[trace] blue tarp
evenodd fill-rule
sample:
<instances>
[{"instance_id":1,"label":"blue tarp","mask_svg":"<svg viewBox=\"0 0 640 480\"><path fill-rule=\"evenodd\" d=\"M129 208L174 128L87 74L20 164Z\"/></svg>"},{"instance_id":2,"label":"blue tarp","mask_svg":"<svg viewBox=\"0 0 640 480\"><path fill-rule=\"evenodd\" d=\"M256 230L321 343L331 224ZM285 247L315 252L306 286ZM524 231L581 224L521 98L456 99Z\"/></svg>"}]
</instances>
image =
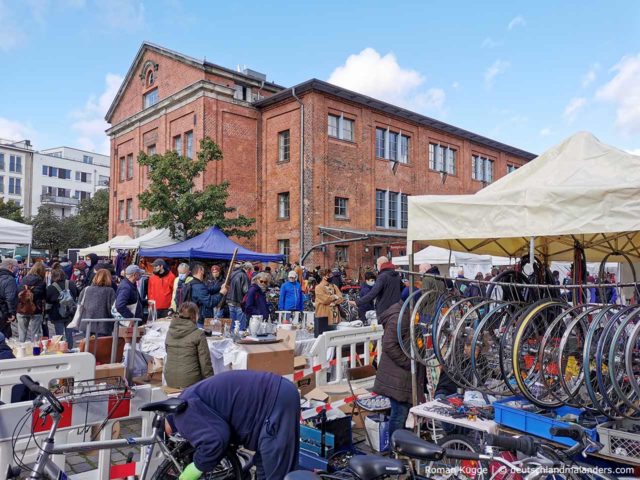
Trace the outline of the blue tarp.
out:
<instances>
[{"instance_id":1,"label":"blue tarp","mask_svg":"<svg viewBox=\"0 0 640 480\"><path fill-rule=\"evenodd\" d=\"M238 252L237 259L243 261L274 262L284 262L284 256L279 254L270 254L254 252L246 248L239 245L231 240L217 227L212 227L196 237L176 244L158 248L140 250L140 256L145 257L183 258L200 259L231 260L235 248L238 248Z\"/></svg>"}]
</instances>

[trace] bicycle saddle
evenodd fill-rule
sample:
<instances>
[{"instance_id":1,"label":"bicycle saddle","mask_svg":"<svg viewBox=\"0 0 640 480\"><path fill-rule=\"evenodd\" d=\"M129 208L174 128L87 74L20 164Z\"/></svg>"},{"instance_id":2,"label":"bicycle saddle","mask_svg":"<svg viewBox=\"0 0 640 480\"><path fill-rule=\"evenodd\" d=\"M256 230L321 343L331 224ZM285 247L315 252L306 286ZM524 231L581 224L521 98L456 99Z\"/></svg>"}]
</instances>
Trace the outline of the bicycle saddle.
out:
<instances>
[{"instance_id":1,"label":"bicycle saddle","mask_svg":"<svg viewBox=\"0 0 640 480\"><path fill-rule=\"evenodd\" d=\"M412 433L406 430L397 430L393 433L391 441L392 449L395 453L416 459L425 460L440 460L444 454L444 449L436 444L430 443L419 438Z\"/></svg>"},{"instance_id":2,"label":"bicycle saddle","mask_svg":"<svg viewBox=\"0 0 640 480\"><path fill-rule=\"evenodd\" d=\"M403 462L399 460L369 455L359 455L352 457L349 461L349 468L362 480L373 480L383 476L393 475L397 475L406 473L406 468Z\"/></svg>"},{"instance_id":3,"label":"bicycle saddle","mask_svg":"<svg viewBox=\"0 0 640 480\"><path fill-rule=\"evenodd\" d=\"M160 412L170 414L175 414L183 412L187 408L187 403L185 400L178 398L171 398L161 401L148 403L144 405L140 408L141 411L150 412Z\"/></svg>"}]
</instances>

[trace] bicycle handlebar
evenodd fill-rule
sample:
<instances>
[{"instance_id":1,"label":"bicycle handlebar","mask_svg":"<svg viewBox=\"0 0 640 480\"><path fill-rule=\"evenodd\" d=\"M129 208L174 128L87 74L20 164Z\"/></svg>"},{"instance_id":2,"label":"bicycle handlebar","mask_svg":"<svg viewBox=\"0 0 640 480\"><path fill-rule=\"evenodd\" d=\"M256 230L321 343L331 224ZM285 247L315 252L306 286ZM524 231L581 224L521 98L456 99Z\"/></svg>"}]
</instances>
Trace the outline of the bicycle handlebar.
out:
<instances>
[{"instance_id":1,"label":"bicycle handlebar","mask_svg":"<svg viewBox=\"0 0 640 480\"><path fill-rule=\"evenodd\" d=\"M445 449L444 456L448 458L454 459L467 460L476 460L476 461L480 460L480 454L476 452L465 450Z\"/></svg>"},{"instance_id":2,"label":"bicycle handlebar","mask_svg":"<svg viewBox=\"0 0 640 480\"><path fill-rule=\"evenodd\" d=\"M532 437L528 436L513 437L504 435L496 435L488 434L486 437L486 444L492 446L513 451L518 451L528 456L533 456L537 453L538 447L535 440Z\"/></svg>"},{"instance_id":3,"label":"bicycle handlebar","mask_svg":"<svg viewBox=\"0 0 640 480\"><path fill-rule=\"evenodd\" d=\"M30 377L27 375L22 375L20 378L21 383L28 389L32 392L45 398L54 410L59 414L60 414L64 411L64 407L54 395L47 389L41 386Z\"/></svg>"}]
</instances>

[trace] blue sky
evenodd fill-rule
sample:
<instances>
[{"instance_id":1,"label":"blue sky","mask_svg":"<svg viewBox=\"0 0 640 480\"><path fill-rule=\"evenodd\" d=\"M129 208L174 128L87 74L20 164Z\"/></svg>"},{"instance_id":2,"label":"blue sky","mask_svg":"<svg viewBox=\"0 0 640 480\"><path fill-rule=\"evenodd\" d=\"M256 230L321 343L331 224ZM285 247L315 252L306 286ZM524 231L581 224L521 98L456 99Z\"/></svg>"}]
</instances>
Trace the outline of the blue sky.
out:
<instances>
[{"instance_id":1,"label":"blue sky","mask_svg":"<svg viewBox=\"0 0 640 480\"><path fill-rule=\"evenodd\" d=\"M589 130L605 142L640 154L640 2L634 1L494 1L490 2L362 1L235 2L160 0L151 1L105 0L0 0L0 138L31 137L37 149L63 145L102 150L106 147L103 116L143 39L232 68L240 64L267 74L269 79L287 87L313 77L328 80L538 154L578 130Z\"/></svg>"}]
</instances>

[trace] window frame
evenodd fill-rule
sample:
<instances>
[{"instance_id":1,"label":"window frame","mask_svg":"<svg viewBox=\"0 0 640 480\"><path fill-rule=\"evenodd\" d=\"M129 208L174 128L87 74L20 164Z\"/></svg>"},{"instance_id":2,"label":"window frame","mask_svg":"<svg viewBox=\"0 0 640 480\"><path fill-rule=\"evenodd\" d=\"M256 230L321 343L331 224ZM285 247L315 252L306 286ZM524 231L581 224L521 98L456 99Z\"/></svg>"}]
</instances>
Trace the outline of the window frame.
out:
<instances>
[{"instance_id":1,"label":"window frame","mask_svg":"<svg viewBox=\"0 0 640 480\"><path fill-rule=\"evenodd\" d=\"M344 113L337 114L335 113L327 113L327 133L328 137L337 140L353 143L355 143L355 119L344 115ZM335 122L335 126L331 124L333 119ZM346 125L350 125L350 129L346 129ZM345 136L345 132L349 132L349 136Z\"/></svg>"},{"instance_id":2,"label":"window frame","mask_svg":"<svg viewBox=\"0 0 640 480\"><path fill-rule=\"evenodd\" d=\"M430 141L428 149L428 166L429 170L441 173L446 172L448 175L457 176L457 164L459 147L434 141ZM439 168L441 163L442 167Z\"/></svg>"},{"instance_id":3,"label":"window frame","mask_svg":"<svg viewBox=\"0 0 640 480\"><path fill-rule=\"evenodd\" d=\"M335 257L334 256L335 261L337 264L341 263L346 264L348 263L349 251L349 246L347 245L335 245L334 251ZM340 255L339 252L343 252Z\"/></svg>"},{"instance_id":4,"label":"window frame","mask_svg":"<svg viewBox=\"0 0 640 480\"><path fill-rule=\"evenodd\" d=\"M290 161L290 128L282 131L278 132L278 163L286 163Z\"/></svg>"},{"instance_id":5,"label":"window frame","mask_svg":"<svg viewBox=\"0 0 640 480\"><path fill-rule=\"evenodd\" d=\"M349 197L344 197L334 196L334 217L337 219L349 219L348 205L349 201ZM345 213L338 213L342 211Z\"/></svg>"},{"instance_id":6,"label":"window frame","mask_svg":"<svg viewBox=\"0 0 640 480\"><path fill-rule=\"evenodd\" d=\"M150 108L155 105L159 102L159 100L158 87L151 89L143 93L143 110L149 108ZM156 100L152 103L148 102L149 97L150 98L154 98Z\"/></svg>"},{"instance_id":7,"label":"window frame","mask_svg":"<svg viewBox=\"0 0 640 480\"><path fill-rule=\"evenodd\" d=\"M409 194L399 192L395 192L387 190L376 189L376 228L396 230L406 230L408 227L408 200Z\"/></svg>"},{"instance_id":8,"label":"window frame","mask_svg":"<svg viewBox=\"0 0 640 480\"><path fill-rule=\"evenodd\" d=\"M386 129L380 127L376 127L376 134L375 138L376 146L375 144L376 158L385 159L386 151L386 143L385 141Z\"/></svg>"},{"instance_id":9,"label":"window frame","mask_svg":"<svg viewBox=\"0 0 640 480\"><path fill-rule=\"evenodd\" d=\"M0 193L4 194L5 189L4 188L4 175L0 175Z\"/></svg>"},{"instance_id":10,"label":"window frame","mask_svg":"<svg viewBox=\"0 0 640 480\"><path fill-rule=\"evenodd\" d=\"M133 179L134 177L134 169L133 154L131 153L126 156L126 180L129 181Z\"/></svg>"},{"instance_id":11,"label":"window frame","mask_svg":"<svg viewBox=\"0 0 640 480\"><path fill-rule=\"evenodd\" d=\"M193 159L194 152L193 131L193 130L189 131L184 134L184 140L183 138L184 145L185 157L190 158L188 159Z\"/></svg>"},{"instance_id":12,"label":"window frame","mask_svg":"<svg viewBox=\"0 0 640 480\"><path fill-rule=\"evenodd\" d=\"M129 221L133 220L133 198L130 198L126 199L126 212L125 216L127 221Z\"/></svg>"},{"instance_id":13,"label":"window frame","mask_svg":"<svg viewBox=\"0 0 640 480\"><path fill-rule=\"evenodd\" d=\"M123 199L118 201L118 220L120 223L124 223L125 219L125 200Z\"/></svg>"},{"instance_id":14,"label":"window frame","mask_svg":"<svg viewBox=\"0 0 640 480\"><path fill-rule=\"evenodd\" d=\"M1 152L0 153L0 169L1 171L5 171L5 154Z\"/></svg>"},{"instance_id":15,"label":"window frame","mask_svg":"<svg viewBox=\"0 0 640 480\"><path fill-rule=\"evenodd\" d=\"M290 253L290 239L279 239L277 240L278 244L278 252L282 255L284 256L285 264L289 263Z\"/></svg>"},{"instance_id":16,"label":"window frame","mask_svg":"<svg viewBox=\"0 0 640 480\"><path fill-rule=\"evenodd\" d=\"M183 150L184 146L182 136L181 134L173 137L172 142L172 147L173 151L177 152L178 155L183 156Z\"/></svg>"},{"instance_id":17,"label":"window frame","mask_svg":"<svg viewBox=\"0 0 640 480\"><path fill-rule=\"evenodd\" d=\"M118 175L118 179L120 183L125 181L126 179L126 168L127 170L126 161L126 156L121 156L120 158L119 156Z\"/></svg>"},{"instance_id":18,"label":"window frame","mask_svg":"<svg viewBox=\"0 0 640 480\"><path fill-rule=\"evenodd\" d=\"M277 214L277 220L290 220L290 192L286 192L282 192L278 193Z\"/></svg>"},{"instance_id":19,"label":"window frame","mask_svg":"<svg viewBox=\"0 0 640 480\"><path fill-rule=\"evenodd\" d=\"M495 179L495 160L487 156L479 154L472 154L471 170L472 172L472 180L480 182L484 184L488 184L492 183ZM490 178L487 178L488 172L490 169ZM481 166L482 167L478 167L478 161L480 161ZM482 173L481 174L481 178L478 178L478 173ZM480 172L477 170L480 168Z\"/></svg>"}]
</instances>

